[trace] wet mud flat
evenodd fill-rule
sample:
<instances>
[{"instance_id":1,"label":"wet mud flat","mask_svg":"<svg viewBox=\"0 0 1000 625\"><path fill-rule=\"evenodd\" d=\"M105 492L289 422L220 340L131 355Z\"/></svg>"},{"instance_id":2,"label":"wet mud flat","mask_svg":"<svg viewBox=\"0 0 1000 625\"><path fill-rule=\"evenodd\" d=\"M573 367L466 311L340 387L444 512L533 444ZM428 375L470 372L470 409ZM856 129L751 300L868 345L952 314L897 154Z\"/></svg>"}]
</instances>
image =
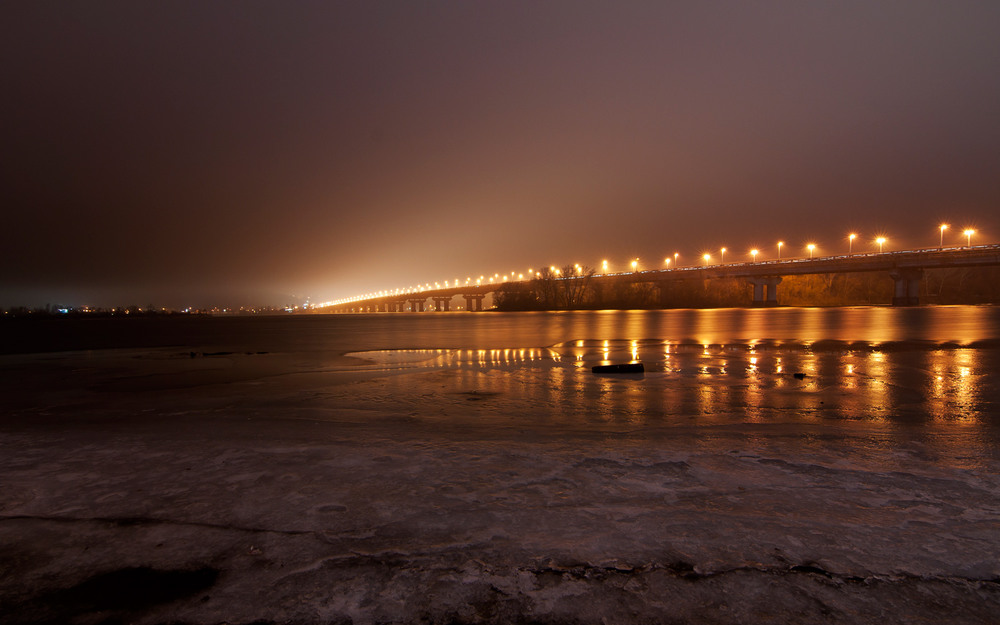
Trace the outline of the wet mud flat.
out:
<instances>
[{"instance_id":1,"label":"wet mud flat","mask_svg":"<svg viewBox=\"0 0 1000 625\"><path fill-rule=\"evenodd\" d=\"M994 414L993 352L812 353L704 347L672 350L640 377L593 376L589 346L574 343L541 352L357 354L350 357L213 350L118 350L4 357L0 443L0 599L6 623L760 623L993 623L1000 612L1000 477Z\"/></svg>"}]
</instances>

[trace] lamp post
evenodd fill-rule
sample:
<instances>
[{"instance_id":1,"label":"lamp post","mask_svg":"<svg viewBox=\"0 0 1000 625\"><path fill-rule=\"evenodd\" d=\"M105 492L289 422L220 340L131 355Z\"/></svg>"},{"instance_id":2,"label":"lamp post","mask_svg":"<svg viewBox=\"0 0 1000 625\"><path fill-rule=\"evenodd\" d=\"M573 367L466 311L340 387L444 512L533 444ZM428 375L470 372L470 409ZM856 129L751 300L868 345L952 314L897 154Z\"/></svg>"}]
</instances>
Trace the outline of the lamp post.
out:
<instances>
[{"instance_id":1,"label":"lamp post","mask_svg":"<svg viewBox=\"0 0 1000 625\"><path fill-rule=\"evenodd\" d=\"M678 266L677 265L679 255L680 254L675 252L673 256L674 260L674 267Z\"/></svg>"},{"instance_id":2,"label":"lamp post","mask_svg":"<svg viewBox=\"0 0 1000 625\"><path fill-rule=\"evenodd\" d=\"M813 253L816 247L816 245L812 243L811 243L807 245L807 248L809 252L809 258L812 259L813 257Z\"/></svg>"},{"instance_id":3,"label":"lamp post","mask_svg":"<svg viewBox=\"0 0 1000 625\"><path fill-rule=\"evenodd\" d=\"M967 236L967 246L971 248L971 236L976 233L974 229L967 229L963 231L963 234Z\"/></svg>"},{"instance_id":4,"label":"lamp post","mask_svg":"<svg viewBox=\"0 0 1000 625\"><path fill-rule=\"evenodd\" d=\"M638 263L638 259L634 259L631 263L632 268L633 272L636 272L637 270Z\"/></svg>"},{"instance_id":5,"label":"lamp post","mask_svg":"<svg viewBox=\"0 0 1000 625\"><path fill-rule=\"evenodd\" d=\"M759 252L760 251L756 249L752 249L750 252L753 262L756 262L756 259Z\"/></svg>"},{"instance_id":6,"label":"lamp post","mask_svg":"<svg viewBox=\"0 0 1000 625\"><path fill-rule=\"evenodd\" d=\"M784 244L781 240L777 244L777 258L780 262L781 256L781 249Z\"/></svg>"},{"instance_id":7,"label":"lamp post","mask_svg":"<svg viewBox=\"0 0 1000 625\"><path fill-rule=\"evenodd\" d=\"M940 234L939 241L939 249L943 249L943 232L949 228L949 224L941 224L939 227Z\"/></svg>"},{"instance_id":8,"label":"lamp post","mask_svg":"<svg viewBox=\"0 0 1000 625\"><path fill-rule=\"evenodd\" d=\"M724 265L724 257L727 250L724 246L720 251L721 258L720 263Z\"/></svg>"},{"instance_id":9,"label":"lamp post","mask_svg":"<svg viewBox=\"0 0 1000 625\"><path fill-rule=\"evenodd\" d=\"M607 273L608 271L608 261L603 259L602 264L602 269L603 273Z\"/></svg>"},{"instance_id":10,"label":"lamp post","mask_svg":"<svg viewBox=\"0 0 1000 625\"><path fill-rule=\"evenodd\" d=\"M706 266L707 266L711 259L710 254L706 253L703 255L703 259L705 262Z\"/></svg>"},{"instance_id":11,"label":"lamp post","mask_svg":"<svg viewBox=\"0 0 1000 625\"><path fill-rule=\"evenodd\" d=\"M849 257L852 253L853 242L857 236L855 233L852 233L848 235L849 243L849 255L848 253Z\"/></svg>"},{"instance_id":12,"label":"lamp post","mask_svg":"<svg viewBox=\"0 0 1000 625\"><path fill-rule=\"evenodd\" d=\"M888 240L884 237L879 237L875 240L879 247L879 253L883 253L883 247L885 243Z\"/></svg>"}]
</instances>

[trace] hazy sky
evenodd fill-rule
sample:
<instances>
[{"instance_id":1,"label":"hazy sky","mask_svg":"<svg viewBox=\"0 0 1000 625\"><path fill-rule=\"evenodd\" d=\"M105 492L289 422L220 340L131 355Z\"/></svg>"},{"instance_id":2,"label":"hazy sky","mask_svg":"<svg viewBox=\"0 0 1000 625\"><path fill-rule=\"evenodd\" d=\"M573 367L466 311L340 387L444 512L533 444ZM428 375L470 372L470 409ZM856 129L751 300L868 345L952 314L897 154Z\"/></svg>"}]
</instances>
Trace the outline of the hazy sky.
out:
<instances>
[{"instance_id":1,"label":"hazy sky","mask_svg":"<svg viewBox=\"0 0 1000 625\"><path fill-rule=\"evenodd\" d=\"M880 232L895 246L934 246L941 220L952 223L951 240L969 223L981 230L980 241L997 241L1000 228L1000 2L935 1L545 2L246 2L43 2L32 0L0 6L0 105L3 226L0 236L0 305L28 303L182 305L279 303L285 293L322 300L427 282L570 263L623 265L636 256L644 266L659 266L676 251L684 262L725 245L734 261L755 245L769 255L780 238L792 254L811 241L830 254L846 250L846 233L857 230L861 249Z\"/></svg>"}]
</instances>

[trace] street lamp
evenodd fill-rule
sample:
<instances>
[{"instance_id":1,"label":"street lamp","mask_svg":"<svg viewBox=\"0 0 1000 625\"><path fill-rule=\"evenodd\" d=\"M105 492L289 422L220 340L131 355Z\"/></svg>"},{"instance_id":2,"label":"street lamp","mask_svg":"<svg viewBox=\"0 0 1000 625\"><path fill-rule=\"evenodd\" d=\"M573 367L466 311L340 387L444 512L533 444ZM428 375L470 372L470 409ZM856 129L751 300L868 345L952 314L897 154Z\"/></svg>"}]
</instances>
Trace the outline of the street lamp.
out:
<instances>
[{"instance_id":1,"label":"street lamp","mask_svg":"<svg viewBox=\"0 0 1000 625\"><path fill-rule=\"evenodd\" d=\"M721 258L720 263L723 264L724 264L724 256L727 250L724 246L720 251L721 253Z\"/></svg>"},{"instance_id":2,"label":"street lamp","mask_svg":"<svg viewBox=\"0 0 1000 625\"><path fill-rule=\"evenodd\" d=\"M811 260L813 257L813 253L816 247L816 245L812 243L811 243L807 245L808 252L809 250L809 256Z\"/></svg>"},{"instance_id":3,"label":"street lamp","mask_svg":"<svg viewBox=\"0 0 1000 625\"><path fill-rule=\"evenodd\" d=\"M949 224L941 224L939 227L940 234L939 243L939 249L943 249L943 232L949 228Z\"/></svg>"},{"instance_id":4,"label":"street lamp","mask_svg":"<svg viewBox=\"0 0 1000 625\"><path fill-rule=\"evenodd\" d=\"M665 266L669 268L671 261L671 260L669 257L665 259Z\"/></svg>"},{"instance_id":5,"label":"street lamp","mask_svg":"<svg viewBox=\"0 0 1000 625\"><path fill-rule=\"evenodd\" d=\"M777 259L780 260L781 258L781 249L784 244L781 240L777 244Z\"/></svg>"},{"instance_id":6,"label":"street lamp","mask_svg":"<svg viewBox=\"0 0 1000 625\"><path fill-rule=\"evenodd\" d=\"M752 256L753 262L756 262L756 258L759 252L760 251L756 249L752 249L750 252L751 256Z\"/></svg>"},{"instance_id":7,"label":"street lamp","mask_svg":"<svg viewBox=\"0 0 1000 625\"><path fill-rule=\"evenodd\" d=\"M674 253L673 258L674 256L674 265L676 268L677 264L679 255L679 253Z\"/></svg>"},{"instance_id":8,"label":"street lamp","mask_svg":"<svg viewBox=\"0 0 1000 625\"><path fill-rule=\"evenodd\" d=\"M882 253L883 251L883 247L885 243L888 240L884 237L877 237L876 242L879 246L879 252Z\"/></svg>"},{"instance_id":9,"label":"street lamp","mask_svg":"<svg viewBox=\"0 0 1000 625\"><path fill-rule=\"evenodd\" d=\"M855 233L852 233L848 235L849 243L849 254L847 255L851 255L852 253L853 242L857 236Z\"/></svg>"},{"instance_id":10,"label":"street lamp","mask_svg":"<svg viewBox=\"0 0 1000 625\"><path fill-rule=\"evenodd\" d=\"M971 236L977 232L973 229L967 229L963 231L963 235L967 236L967 246L971 248Z\"/></svg>"},{"instance_id":11,"label":"street lamp","mask_svg":"<svg viewBox=\"0 0 1000 625\"><path fill-rule=\"evenodd\" d=\"M706 265L708 264L711 259L711 258L710 254L706 253L703 256L703 261L704 259Z\"/></svg>"},{"instance_id":12,"label":"street lamp","mask_svg":"<svg viewBox=\"0 0 1000 625\"><path fill-rule=\"evenodd\" d=\"M608 271L608 261L603 259L602 264L602 271L605 273L609 272Z\"/></svg>"},{"instance_id":13,"label":"street lamp","mask_svg":"<svg viewBox=\"0 0 1000 625\"><path fill-rule=\"evenodd\" d=\"M631 262L631 264L633 272L635 272L637 271L638 259L636 259Z\"/></svg>"}]
</instances>

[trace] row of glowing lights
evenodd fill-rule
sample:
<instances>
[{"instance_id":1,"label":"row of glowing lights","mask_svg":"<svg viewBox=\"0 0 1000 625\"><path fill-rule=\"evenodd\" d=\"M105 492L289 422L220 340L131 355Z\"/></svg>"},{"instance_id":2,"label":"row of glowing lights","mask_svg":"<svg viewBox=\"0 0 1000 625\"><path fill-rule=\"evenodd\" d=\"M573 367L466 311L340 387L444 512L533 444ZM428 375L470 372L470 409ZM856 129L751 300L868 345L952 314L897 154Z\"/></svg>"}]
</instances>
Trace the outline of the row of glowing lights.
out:
<instances>
[{"instance_id":1,"label":"row of glowing lights","mask_svg":"<svg viewBox=\"0 0 1000 625\"><path fill-rule=\"evenodd\" d=\"M457 277L454 281L434 282L432 287L430 283L391 290L378 291L317 304L317 307L335 306L384 297L401 296L464 286L479 286L497 284L513 281L531 280L542 273L529 268L525 274L512 271L508 274L496 273L492 276L481 275L474 280L468 276L463 283ZM671 256L664 259L664 268L679 267L680 254L676 252ZM872 240L881 254L883 250L889 239L881 234ZM854 242L859 236L855 233L849 233L846 238L848 242L848 255L852 255ZM962 235L966 237L966 245L971 247L971 237L977 233L975 229L967 228L962 231ZM944 232L950 228L950 224L942 224L938 227L940 236L939 247L944 248ZM816 243L807 243L804 248L808 253L809 259L813 258L817 248ZM748 251L752 262L756 262L761 252L757 247ZM782 249L785 245L785 241L778 241L776 245L777 252L776 259L781 260ZM706 265L712 264L712 253L705 252L701 257ZM640 259L636 258L629 263L633 272L638 271ZM608 260L602 260L602 273L611 273ZM720 247L720 264L725 264L726 247ZM550 266L549 270L552 275L562 276L561 270L554 266ZM580 264L574 264L574 274L583 274L583 269Z\"/></svg>"},{"instance_id":2,"label":"row of glowing lights","mask_svg":"<svg viewBox=\"0 0 1000 625\"><path fill-rule=\"evenodd\" d=\"M543 274L530 268L525 272L512 271L508 274L502 274L496 273L492 276L481 275L475 279L467 277L464 282L457 278L453 281L449 281L429 283L392 290L379 291L318 304L315 306L320 307L344 304L383 297L399 296L422 293L441 289L490 285L516 281L530 280ZM562 275L562 271L554 266L550 266L549 271L557 277ZM574 264L574 271L577 275L583 273L583 267L578 264ZM608 261L603 261L606 269Z\"/></svg>"},{"instance_id":3,"label":"row of glowing lights","mask_svg":"<svg viewBox=\"0 0 1000 625\"><path fill-rule=\"evenodd\" d=\"M887 237L880 235L871 241L878 246L879 253L883 253L885 244L889 241ZM852 255L854 242L859 236L855 233L849 233L846 238L848 242L848 255ZM966 237L966 245L971 247L971 238L977 231L971 228L967 228L962 231L962 235ZM939 229L940 236L939 247L944 248L944 232L950 228L950 224L940 224ZM810 258L813 258L818 246L814 243L806 243L805 248ZM761 252L760 249L754 248L749 251L752 262L756 262L758 256ZM777 251L777 259L781 260L782 249L786 244L782 241L778 241L776 245ZM707 265L712 259L711 253L704 253L701 258ZM726 247L721 247L720 252L720 264L725 262ZM634 271L637 267L638 258L631 262ZM671 258L667 258L664 263L669 267ZM674 254L675 261L679 254Z\"/></svg>"}]
</instances>

